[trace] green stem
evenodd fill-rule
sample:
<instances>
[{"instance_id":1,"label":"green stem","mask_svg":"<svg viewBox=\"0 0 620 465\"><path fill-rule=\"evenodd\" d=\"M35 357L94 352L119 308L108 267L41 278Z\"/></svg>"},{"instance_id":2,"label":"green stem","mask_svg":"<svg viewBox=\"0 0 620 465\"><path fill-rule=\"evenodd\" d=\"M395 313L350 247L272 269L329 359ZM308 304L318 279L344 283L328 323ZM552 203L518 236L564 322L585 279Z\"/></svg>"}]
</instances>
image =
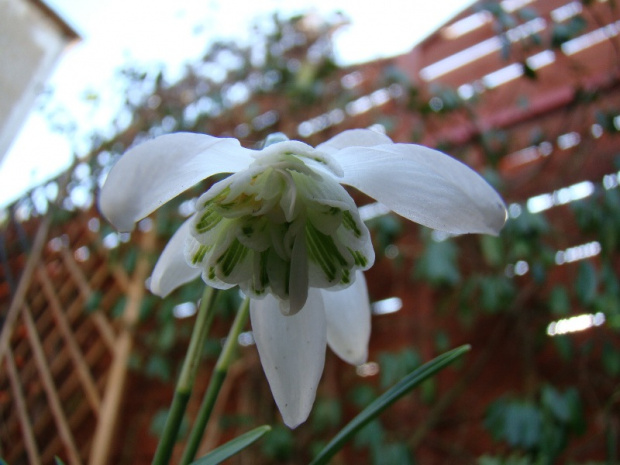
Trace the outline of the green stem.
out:
<instances>
[{"instance_id":1,"label":"green stem","mask_svg":"<svg viewBox=\"0 0 620 465\"><path fill-rule=\"evenodd\" d=\"M237 345L238 337L245 325L249 314L249 298L246 298L239 309L230 330L223 348L216 363L206 392L194 425L192 429L183 455L180 464L183 465L189 465L193 460L203 436L207 424L215 404L216 400L233 358L234 350Z\"/></svg>"},{"instance_id":2,"label":"green stem","mask_svg":"<svg viewBox=\"0 0 620 465\"><path fill-rule=\"evenodd\" d=\"M207 286L203 294L187 352L176 386L175 391L164 429L151 465L165 465L169 463L179 430L191 392L207 334L211 326L215 312L210 310L217 295L217 290Z\"/></svg>"}]
</instances>

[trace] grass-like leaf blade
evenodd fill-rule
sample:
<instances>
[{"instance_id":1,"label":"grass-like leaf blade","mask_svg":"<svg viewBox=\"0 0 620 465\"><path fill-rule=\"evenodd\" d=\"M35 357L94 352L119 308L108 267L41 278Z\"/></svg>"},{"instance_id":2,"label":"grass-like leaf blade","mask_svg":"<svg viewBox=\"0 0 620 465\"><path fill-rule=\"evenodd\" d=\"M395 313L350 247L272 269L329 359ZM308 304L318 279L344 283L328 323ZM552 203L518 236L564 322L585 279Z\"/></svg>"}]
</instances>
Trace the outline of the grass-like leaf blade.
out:
<instances>
[{"instance_id":1,"label":"grass-like leaf blade","mask_svg":"<svg viewBox=\"0 0 620 465\"><path fill-rule=\"evenodd\" d=\"M236 454L259 439L272 429L269 425L263 425L247 432L224 444L218 447L199 459L191 463L191 465L216 465Z\"/></svg>"},{"instance_id":2,"label":"grass-like leaf blade","mask_svg":"<svg viewBox=\"0 0 620 465\"><path fill-rule=\"evenodd\" d=\"M311 463L310 465L324 465L338 452L351 437L363 427L375 418L396 401L408 393L414 388L461 356L470 349L470 345L464 345L447 352L419 367L401 380L369 405L344 427L326 446Z\"/></svg>"}]
</instances>

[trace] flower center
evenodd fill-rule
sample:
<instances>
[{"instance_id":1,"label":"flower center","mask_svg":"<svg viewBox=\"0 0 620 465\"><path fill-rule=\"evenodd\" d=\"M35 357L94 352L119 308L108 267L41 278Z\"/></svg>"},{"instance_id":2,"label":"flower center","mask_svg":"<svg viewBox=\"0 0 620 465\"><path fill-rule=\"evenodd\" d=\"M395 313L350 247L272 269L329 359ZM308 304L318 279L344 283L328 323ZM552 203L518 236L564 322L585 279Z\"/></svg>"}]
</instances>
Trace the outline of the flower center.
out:
<instances>
[{"instance_id":1,"label":"flower center","mask_svg":"<svg viewBox=\"0 0 620 465\"><path fill-rule=\"evenodd\" d=\"M302 308L307 298L308 287L331 288L343 288L352 284L356 269L368 269L374 261L374 253L367 228L360 219L354 201L329 171L337 173L339 168L328 156L295 142L283 142L264 149L248 169L234 174L216 184L198 200L197 211L191 229L193 238L186 252L188 263L203 269L203 280L216 288L227 288L238 284L246 294L258 299L270 292L279 298L283 313L294 313Z\"/></svg>"}]
</instances>

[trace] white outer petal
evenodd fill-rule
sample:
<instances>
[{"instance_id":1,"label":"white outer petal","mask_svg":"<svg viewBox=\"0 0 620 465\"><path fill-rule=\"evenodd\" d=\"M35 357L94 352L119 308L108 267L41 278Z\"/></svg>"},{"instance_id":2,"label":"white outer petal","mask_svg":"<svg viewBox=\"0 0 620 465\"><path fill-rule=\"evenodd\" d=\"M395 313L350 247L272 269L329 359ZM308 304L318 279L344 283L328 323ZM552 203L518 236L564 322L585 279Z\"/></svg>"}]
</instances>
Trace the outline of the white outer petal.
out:
<instances>
[{"instance_id":1,"label":"white outer petal","mask_svg":"<svg viewBox=\"0 0 620 465\"><path fill-rule=\"evenodd\" d=\"M252 299L250 307L250 315L253 332L262 365L276 403L287 426L294 428L307 419L315 399L317 387L324 368L326 345L326 320L320 291L311 288L306 304L296 315L284 316L280 311L278 300L269 294L261 300Z\"/></svg>"},{"instance_id":2,"label":"white outer petal","mask_svg":"<svg viewBox=\"0 0 620 465\"><path fill-rule=\"evenodd\" d=\"M429 227L456 234L477 233L498 234L506 219L506 209L503 201L496 191L478 174L461 162L438 151L414 144L391 144L369 147L349 147L332 155L341 164L345 172L341 182L352 186L370 196L404 217Z\"/></svg>"},{"instance_id":3,"label":"white outer petal","mask_svg":"<svg viewBox=\"0 0 620 465\"><path fill-rule=\"evenodd\" d=\"M243 148L236 139L224 139L202 134L188 133L176 133L159 137L132 148L123 155L109 173L100 194L99 205L102 212L115 227L122 231L131 231L136 222L148 215L163 204L207 177L219 173L235 172L245 168L253 161L251 150Z\"/></svg>"},{"instance_id":4,"label":"white outer petal","mask_svg":"<svg viewBox=\"0 0 620 465\"><path fill-rule=\"evenodd\" d=\"M164 249L154 268L153 272L151 276L149 288L152 293L161 297L165 297L174 290L183 284L193 280L200 275L202 269L192 267L188 264L185 258L184 251L187 240L193 240L190 233L190 228L191 218L184 222L171 238Z\"/></svg>"},{"instance_id":5,"label":"white outer petal","mask_svg":"<svg viewBox=\"0 0 620 465\"><path fill-rule=\"evenodd\" d=\"M349 147L367 147L392 143L391 139L387 136L374 130L366 129L354 129L350 130L347 130L318 145L315 149L332 155L339 150Z\"/></svg>"},{"instance_id":6,"label":"white outer petal","mask_svg":"<svg viewBox=\"0 0 620 465\"><path fill-rule=\"evenodd\" d=\"M367 361L369 343L371 328L371 310L365 278L362 272L358 270L354 283L348 288L336 291L322 290L322 293L327 321L327 342L330 348L343 360L353 365L360 365Z\"/></svg>"}]
</instances>

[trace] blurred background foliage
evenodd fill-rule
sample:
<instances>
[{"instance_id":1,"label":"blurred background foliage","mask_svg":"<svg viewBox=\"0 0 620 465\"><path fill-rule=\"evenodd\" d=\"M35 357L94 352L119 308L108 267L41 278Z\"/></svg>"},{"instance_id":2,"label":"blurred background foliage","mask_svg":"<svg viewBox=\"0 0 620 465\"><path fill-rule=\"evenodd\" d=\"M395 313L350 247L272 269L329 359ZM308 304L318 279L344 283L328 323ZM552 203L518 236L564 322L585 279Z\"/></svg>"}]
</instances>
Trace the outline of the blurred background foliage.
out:
<instances>
[{"instance_id":1,"label":"blurred background foliage","mask_svg":"<svg viewBox=\"0 0 620 465\"><path fill-rule=\"evenodd\" d=\"M617 176L596 184L592 196L534 214L525 202L531 193L549 192L550 167L541 167L520 184L507 179L501 163L517 144L510 128L492 127L481 129L469 144L459 145L442 136L441 129L461 120L480 126L481 110L494 97L487 92L465 99L451 86L431 86L413 80L389 59L342 70L334 63L331 36L346 21L339 15L329 18L276 16L256 28L252 47L243 48L232 42L213 43L201 61L189 67L181 82L167 82L163 70L122 69L126 103L108 134L92 133L90 155L77 159L67 177L37 188L5 212L5 221L24 221L49 212L58 227L87 211L88 225L109 252L110 262L131 271L139 252L129 235L118 234L95 210L97 190L111 166L133 144L172 131L192 131L239 138L246 147L257 147L268 133L279 131L317 143L348 127L381 127L397 141L429 143L475 166L504 195L511 215L500 236L448 237L404 221L390 213L368 221L377 251L377 264L367 274L372 301L376 302L369 364L354 369L328 355L327 366L310 421L293 432L281 426L248 333L244 333L235 383L218 418L222 439L263 423L275 424L272 432L234 463L290 463L305 463L347 420L404 375L434 355L463 342L473 344L472 356L438 376L364 429L336 463L406 464L473 463L480 465L613 464L619 460L620 416L620 283L620 195ZM131 360L146 397L151 387L172 386L191 330L191 315L203 290L199 280L180 289L165 301L149 295L143 300L137 345ZM476 7L492 14L494 30L503 38L502 59L524 65L523 79L537 87L539 75L524 59L529 50L556 49L601 18L589 10L594 2L582 1L583 11L566 22L553 24L549 34L533 34L520 41L508 41L506 32L539 16L534 7L508 13L495 2L481 2ZM210 179L173 201L138 226L139 231L157 229L158 251L189 214L197 197L209 187ZM619 132L615 120L620 108L595 90L575 87L573 101L558 123L568 125L585 105L595 110L597 124L606 138ZM204 349L207 376L240 300L234 290L219 294L215 327ZM587 331L561 334L560 321L580 317L591 326ZM574 261L567 259L573 244L593 244L597 252ZM530 144L540 144L556 135L541 124L530 130ZM402 309L395 313L383 312L379 303L394 295L402 301ZM96 311L103 296L95 292L83 311ZM152 412L152 435L161 429L161 412ZM531 105L526 92L513 97L524 107ZM600 163L612 162L618 171L620 158L613 153ZM59 131L72 130L72 124L58 123ZM578 163L583 155L576 151L569 163ZM608 74L616 76L618 60ZM615 13L615 1L605 6ZM361 205L368 200L354 193ZM97 105L97 94L88 97Z\"/></svg>"}]
</instances>

